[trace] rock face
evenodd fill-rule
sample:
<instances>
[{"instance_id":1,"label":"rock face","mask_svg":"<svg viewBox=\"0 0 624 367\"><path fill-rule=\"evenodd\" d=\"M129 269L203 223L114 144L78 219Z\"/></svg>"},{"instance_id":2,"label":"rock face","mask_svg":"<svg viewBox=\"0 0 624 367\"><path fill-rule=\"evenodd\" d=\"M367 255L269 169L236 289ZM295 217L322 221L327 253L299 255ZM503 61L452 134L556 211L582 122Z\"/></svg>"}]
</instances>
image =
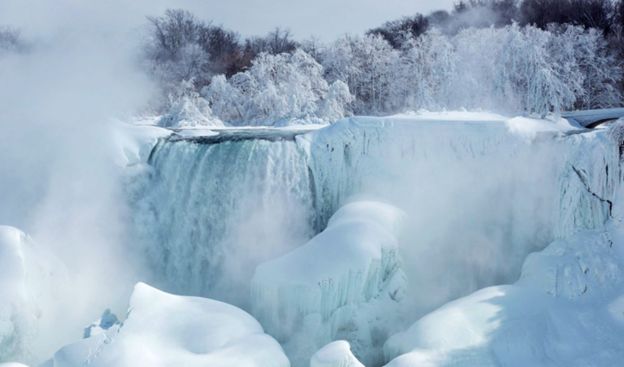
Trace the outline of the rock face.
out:
<instances>
[{"instance_id":1,"label":"rock face","mask_svg":"<svg viewBox=\"0 0 624 367\"><path fill-rule=\"evenodd\" d=\"M152 366L203 366L226 367L236 366L255 367L289 367L290 365L279 344L272 338L264 333L262 327L252 316L233 306L205 298L176 296L161 291L139 282L131 297L128 318L121 324L114 325L102 332L60 349L44 366L65 367L78 367L86 364L96 367L115 366L119 367Z\"/></svg>"},{"instance_id":2,"label":"rock face","mask_svg":"<svg viewBox=\"0 0 624 367\"><path fill-rule=\"evenodd\" d=\"M364 367L351 352L349 342L342 340L338 341L332 342L322 348L313 355L310 361L310 367Z\"/></svg>"},{"instance_id":3,"label":"rock face","mask_svg":"<svg viewBox=\"0 0 624 367\"><path fill-rule=\"evenodd\" d=\"M353 343L359 355L370 358L377 339L383 339L383 334L396 327L390 314L399 307L405 288L405 281L398 252L398 241L403 213L390 205L371 201L360 201L345 205L332 216L326 229L307 243L283 256L259 265L252 281L252 311L266 327L269 333L286 342L286 350L290 346L296 347L290 356L294 363L310 356L299 352L302 343L306 343L308 351L313 350L336 338L346 337Z\"/></svg>"}]
</instances>

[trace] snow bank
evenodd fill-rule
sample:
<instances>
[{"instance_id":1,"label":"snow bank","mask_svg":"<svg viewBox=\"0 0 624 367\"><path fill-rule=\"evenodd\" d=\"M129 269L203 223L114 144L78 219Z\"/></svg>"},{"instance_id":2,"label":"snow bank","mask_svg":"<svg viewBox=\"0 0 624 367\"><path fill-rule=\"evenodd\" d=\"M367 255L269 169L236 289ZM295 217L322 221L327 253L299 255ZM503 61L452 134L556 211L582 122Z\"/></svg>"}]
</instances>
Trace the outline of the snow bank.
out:
<instances>
[{"instance_id":1,"label":"snow bank","mask_svg":"<svg viewBox=\"0 0 624 367\"><path fill-rule=\"evenodd\" d=\"M52 254L47 253L34 245L30 237L14 227L0 226L0 360L19 360L29 362L46 350L46 346L50 341L46 340L50 335L41 334L43 325L52 322L50 311L47 306L52 298L59 295L58 289L55 285L65 276L64 269Z\"/></svg>"},{"instance_id":2,"label":"snow bank","mask_svg":"<svg viewBox=\"0 0 624 367\"><path fill-rule=\"evenodd\" d=\"M624 317L624 297L624 227L619 224L607 231L584 231L567 240L555 241L544 250L531 255L524 264L521 279L513 285L489 287L450 303L420 319L406 331L395 335L389 339L384 348L387 360L395 357L387 367L416 366L531 366L544 365L577 366L606 366L619 365L624 355Z\"/></svg>"},{"instance_id":3,"label":"snow bank","mask_svg":"<svg viewBox=\"0 0 624 367\"><path fill-rule=\"evenodd\" d=\"M349 342L342 340L338 341L332 342L322 348L313 355L310 361L310 367L364 367L351 352Z\"/></svg>"},{"instance_id":4,"label":"snow bank","mask_svg":"<svg viewBox=\"0 0 624 367\"><path fill-rule=\"evenodd\" d=\"M104 332L65 347L59 350L45 366L66 367L89 365L95 367L175 366L248 367L289 367L289 362L278 343L264 332L259 323L247 313L233 306L220 302L203 298L176 296L161 291L139 282L132 295L127 319L120 325L115 325Z\"/></svg>"},{"instance_id":5,"label":"snow bank","mask_svg":"<svg viewBox=\"0 0 624 367\"><path fill-rule=\"evenodd\" d=\"M252 311L272 335L288 343L309 343L308 352L290 356L296 360L309 358L309 352L332 340L347 336L357 350L357 354L366 358L374 347L373 340L383 333L384 328L393 328L386 313L391 311L401 299L404 288L404 276L401 270L398 249L398 236L403 215L401 211L387 204L373 201L360 201L345 205L333 215L326 229L306 243L286 255L259 265L252 280ZM370 325L383 319L375 328ZM297 354L301 349L302 345L296 345ZM366 303L374 306L364 307Z\"/></svg>"}]
</instances>

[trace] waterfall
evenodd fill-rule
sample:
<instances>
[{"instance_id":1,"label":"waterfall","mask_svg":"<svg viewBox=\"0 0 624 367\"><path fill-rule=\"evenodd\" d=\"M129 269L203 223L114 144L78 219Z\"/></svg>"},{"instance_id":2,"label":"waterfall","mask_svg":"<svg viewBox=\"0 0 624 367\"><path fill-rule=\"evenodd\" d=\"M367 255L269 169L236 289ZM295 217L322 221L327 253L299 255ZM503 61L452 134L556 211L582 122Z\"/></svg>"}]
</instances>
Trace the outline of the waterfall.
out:
<instances>
[{"instance_id":1,"label":"waterfall","mask_svg":"<svg viewBox=\"0 0 624 367\"><path fill-rule=\"evenodd\" d=\"M276 307L270 297L258 298L263 290L249 288L255 268L286 254L324 230L330 217L341 207L355 199L368 198L388 203L406 212L406 229L399 239L400 262L407 281L406 295L399 306L405 313L380 329L367 324L370 320L384 316L388 307L378 307L375 295L369 295L335 310L325 310L314 330L291 328L283 331L278 319L271 320L255 315L271 335L278 335L294 365L304 364L315 349L338 337L350 340L355 355L374 365L380 361L383 340L406 324L446 302L486 286L515 282L527 255L582 229L600 229L611 216L611 205L620 177L618 148L606 129L581 132L543 131L528 135L514 132L505 121L419 121L412 118L355 117L313 132L268 134L264 132L229 133L217 137L194 139L164 138L155 146L132 202L139 246L162 288L180 293L204 295L227 301L250 310ZM297 294L284 294L298 288L275 286L281 297L297 303ZM365 309L369 313L354 320L350 313ZM345 271L362 272L366 269L350 269L346 258ZM306 340L305 351L297 341ZM315 261L323 261L323 253Z\"/></svg>"},{"instance_id":2,"label":"waterfall","mask_svg":"<svg viewBox=\"0 0 624 367\"><path fill-rule=\"evenodd\" d=\"M152 169L145 179L150 183L143 185L146 191L135 201L135 222L148 264L158 276L157 284L177 292L215 297L237 303L244 303L248 282L258 262L277 256L303 242L312 235L314 215L306 155L300 150L294 140L280 139L273 141L266 139L227 140L214 143L169 139L164 139L156 145L148 162Z\"/></svg>"}]
</instances>

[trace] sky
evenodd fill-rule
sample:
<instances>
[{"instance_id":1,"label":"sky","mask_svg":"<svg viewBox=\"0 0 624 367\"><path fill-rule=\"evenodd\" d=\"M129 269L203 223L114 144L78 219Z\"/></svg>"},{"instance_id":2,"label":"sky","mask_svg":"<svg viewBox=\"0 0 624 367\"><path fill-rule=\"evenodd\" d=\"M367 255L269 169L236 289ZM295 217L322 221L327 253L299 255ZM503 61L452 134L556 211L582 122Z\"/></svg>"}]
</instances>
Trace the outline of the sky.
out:
<instances>
[{"instance_id":1,"label":"sky","mask_svg":"<svg viewBox=\"0 0 624 367\"><path fill-rule=\"evenodd\" d=\"M0 5L0 23L40 31L37 27L48 27L51 19L65 19L55 24L65 24L82 21L84 12L91 12L101 23L130 25L137 26L145 22L145 15L156 16L162 14L166 8L181 8L190 10L199 18L223 25L239 32L244 36L265 34L277 26L291 30L296 39L304 39L313 36L322 40L330 40L345 33L361 33L387 21L420 12L426 14L434 10L443 9L450 10L455 0L141 0L127 1L109 0L91 1L69 0L50 1L36 0L1 0Z\"/></svg>"},{"instance_id":2,"label":"sky","mask_svg":"<svg viewBox=\"0 0 624 367\"><path fill-rule=\"evenodd\" d=\"M420 12L425 14L438 9L450 9L456 0L280 0L262 1L258 0L198 1L187 0L178 2L188 4L187 8L196 10L196 15L212 19L245 35L265 33L278 25L290 29L297 38L306 38L313 35L323 40L331 39L345 33L359 33L393 19Z\"/></svg>"}]
</instances>

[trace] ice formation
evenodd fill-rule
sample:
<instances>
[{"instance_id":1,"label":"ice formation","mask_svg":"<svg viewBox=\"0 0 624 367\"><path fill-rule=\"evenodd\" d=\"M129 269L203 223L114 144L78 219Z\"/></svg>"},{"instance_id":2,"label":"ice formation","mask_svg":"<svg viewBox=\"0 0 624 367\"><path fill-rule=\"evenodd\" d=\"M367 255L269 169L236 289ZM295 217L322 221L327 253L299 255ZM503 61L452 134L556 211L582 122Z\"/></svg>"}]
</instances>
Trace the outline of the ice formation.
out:
<instances>
[{"instance_id":1,"label":"ice formation","mask_svg":"<svg viewBox=\"0 0 624 367\"><path fill-rule=\"evenodd\" d=\"M132 294L127 318L123 323L114 325L105 331L64 347L57 352L52 359L45 363L45 367L75 367L87 365L95 367L177 366L252 367L289 367L290 365L279 344L272 338L264 333L259 323L247 313L233 306L220 302L203 298L177 296L160 291L140 282Z\"/></svg>"},{"instance_id":2,"label":"ice formation","mask_svg":"<svg viewBox=\"0 0 624 367\"><path fill-rule=\"evenodd\" d=\"M364 367L351 352L349 342L342 340L338 341L332 342L322 348L313 355L310 361L310 367Z\"/></svg>"},{"instance_id":3,"label":"ice formation","mask_svg":"<svg viewBox=\"0 0 624 367\"><path fill-rule=\"evenodd\" d=\"M524 265L520 280L513 285L494 286L480 290L468 296L452 302L425 316L404 332L394 335L385 345L386 359L393 359L387 367L416 366L432 367L473 365L486 366L555 366L611 366L618 365L624 357L624 351L621 346L624 341L624 286L622 279L624 268L624 241L622 223L613 224L608 230L580 232L568 239L555 241L544 250L530 255Z\"/></svg>"},{"instance_id":4,"label":"ice formation","mask_svg":"<svg viewBox=\"0 0 624 367\"><path fill-rule=\"evenodd\" d=\"M309 355L298 355L299 350L306 348L314 350L335 339L348 338L357 349L358 353L368 360L374 359L375 342L394 329L396 324L391 316L397 309L405 291L405 276L401 270L398 238L403 214L397 209L387 204L370 201L356 201L341 208L331 218L326 229L308 242L287 254L259 265L252 280L252 311L265 326L268 332L284 343L293 363L298 364L300 359L308 359ZM364 318L360 313L364 308L362 304L367 304L367 314Z\"/></svg>"},{"instance_id":5,"label":"ice formation","mask_svg":"<svg viewBox=\"0 0 624 367\"><path fill-rule=\"evenodd\" d=\"M138 246L146 255L156 283L168 290L220 298L252 311L283 344L295 367L306 363L319 347L337 338L350 341L355 355L366 364L381 364L381 347L395 325L408 324L445 303L484 287L515 282L528 254L584 230L601 230L612 216L615 191L620 181L618 143L609 135L609 129L585 130L569 125L565 120L510 119L496 114L455 112L414 114L388 117L353 117L316 131L286 133L278 128L269 132L248 132L202 138L196 134L162 138L146 160L150 167L131 183L131 201ZM361 271L367 248L354 248L354 256L339 259L321 254L312 259L302 255L292 264L278 261L304 250L334 231L330 218L361 198L374 198L404 210L406 223L399 247L404 281L387 283L402 290L404 301L376 304L383 291L358 298L338 290L320 304L320 291L310 292L312 280L295 292L290 281L301 280L294 276L301 267L319 271L309 272L321 280L326 269L333 279L331 264L340 262L344 269ZM270 273L287 274L279 282L259 281ZM250 298L248 285L256 268L260 263ZM276 323L277 309L283 309L286 322ZM378 319L379 309L391 310ZM292 308L280 303L276 299L287 300ZM398 320L387 321L391 314Z\"/></svg>"}]
</instances>

